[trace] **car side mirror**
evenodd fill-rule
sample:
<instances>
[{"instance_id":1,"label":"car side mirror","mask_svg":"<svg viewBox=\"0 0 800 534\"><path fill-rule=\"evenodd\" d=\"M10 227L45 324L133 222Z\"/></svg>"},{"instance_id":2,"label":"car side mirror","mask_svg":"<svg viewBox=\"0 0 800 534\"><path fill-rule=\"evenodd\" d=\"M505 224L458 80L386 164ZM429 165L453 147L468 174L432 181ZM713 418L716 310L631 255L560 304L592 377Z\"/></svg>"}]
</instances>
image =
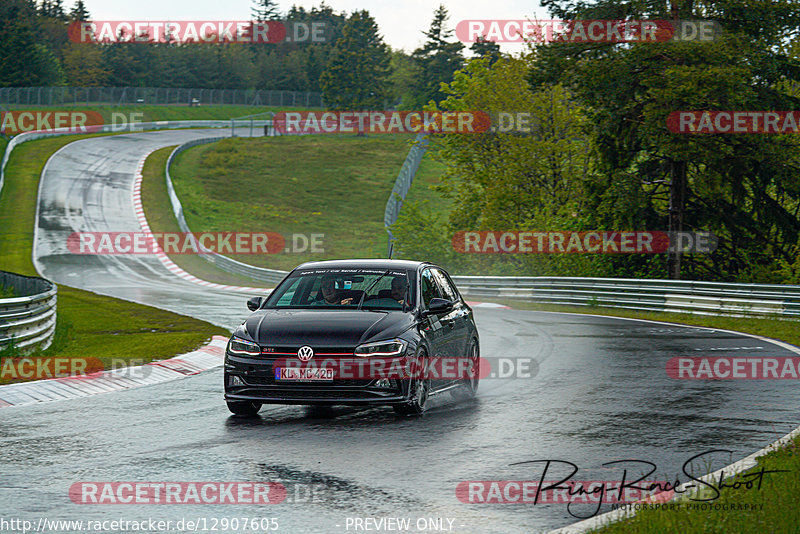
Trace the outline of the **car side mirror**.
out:
<instances>
[{"instance_id":1,"label":"car side mirror","mask_svg":"<svg viewBox=\"0 0 800 534\"><path fill-rule=\"evenodd\" d=\"M454 307L454 303L450 300L438 298L433 298L430 302L427 310L423 312L425 316L437 315L451 311Z\"/></svg>"},{"instance_id":2,"label":"car side mirror","mask_svg":"<svg viewBox=\"0 0 800 534\"><path fill-rule=\"evenodd\" d=\"M260 308L263 302L263 298L261 297L256 297L249 299L247 302L247 306L249 310L254 311L255 311Z\"/></svg>"}]
</instances>

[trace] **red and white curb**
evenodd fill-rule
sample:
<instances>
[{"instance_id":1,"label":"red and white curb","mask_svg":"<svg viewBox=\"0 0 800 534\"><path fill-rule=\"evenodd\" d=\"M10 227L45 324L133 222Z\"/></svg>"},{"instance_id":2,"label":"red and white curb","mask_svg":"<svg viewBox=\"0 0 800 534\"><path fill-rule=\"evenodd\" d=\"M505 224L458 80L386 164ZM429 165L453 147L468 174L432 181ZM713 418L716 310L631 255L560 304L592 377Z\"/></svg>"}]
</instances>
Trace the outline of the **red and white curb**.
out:
<instances>
[{"instance_id":1,"label":"red and white curb","mask_svg":"<svg viewBox=\"0 0 800 534\"><path fill-rule=\"evenodd\" d=\"M79 398L108 392L126 390L169 381L192 375L223 365L227 339L221 336L213 336L210 343L192 352L164 360L152 362L144 365L105 371L100 371L87 375L65 377L12 384L0 386L0 408Z\"/></svg>"},{"instance_id":2,"label":"red and white curb","mask_svg":"<svg viewBox=\"0 0 800 534\"><path fill-rule=\"evenodd\" d=\"M269 294L272 289L246 287L226 285L209 282L198 278L183 270L170 259L156 243L155 245L157 249L156 255L161 262L170 272L183 279L202 286L217 289L232 291L252 293ZM133 185L132 199L134 211L142 230L148 234L152 234L144 212L141 196L142 174L143 168L147 159L155 150L147 153L138 164Z\"/></svg>"}]
</instances>

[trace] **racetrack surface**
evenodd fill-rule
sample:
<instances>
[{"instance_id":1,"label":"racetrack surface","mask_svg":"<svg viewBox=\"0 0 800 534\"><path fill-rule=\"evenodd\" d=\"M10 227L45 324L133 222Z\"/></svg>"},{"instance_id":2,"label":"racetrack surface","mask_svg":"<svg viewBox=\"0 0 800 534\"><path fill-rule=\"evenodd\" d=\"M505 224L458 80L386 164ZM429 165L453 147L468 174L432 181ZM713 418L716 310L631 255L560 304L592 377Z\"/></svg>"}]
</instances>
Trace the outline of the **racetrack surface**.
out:
<instances>
[{"instance_id":1,"label":"racetrack surface","mask_svg":"<svg viewBox=\"0 0 800 534\"><path fill-rule=\"evenodd\" d=\"M623 459L647 460L658 466L651 480L688 481L680 469L689 458L714 448L732 452L714 455L710 468L715 470L769 444L798 426L797 409L800 393L794 381L734 381L672 380L666 375L666 361L676 356L794 356L793 352L762 340L725 332L611 318L513 310L480 308L475 310L483 357L535 362L530 376L484 379L476 400L458 403L446 395L433 397L430 411L420 418L400 418L387 408L336 408L333 415L307 412L302 406L265 406L255 420L230 418L222 399L221 369L169 383L81 399L0 410L0 446L3 456L0 508L6 516L60 519L159 519L243 517L278 517L279 532L347 532L347 518L396 517L454 519L451 532L537 532L576 522L564 504L462 504L455 496L456 485L469 480L539 480L543 464L516 464L533 460L565 460L580 467L575 480L620 480L622 469L602 463ZM43 178L36 252L44 275L60 283L161 307L231 327L246 317L245 295L222 293L175 278L154 258L138 256L97 257L67 255L61 240L72 231L138 230L129 197L134 173L144 153L214 131L136 133L81 141L66 146L52 158ZM279 481L290 491L286 502L274 505L76 505L68 497L69 486L78 481ZM589 516L594 505L569 508L576 515Z\"/></svg>"},{"instance_id":2,"label":"racetrack surface","mask_svg":"<svg viewBox=\"0 0 800 534\"><path fill-rule=\"evenodd\" d=\"M177 277L166 268L155 255L72 255L67 247L67 238L74 232L129 232L141 231L132 200L134 175L144 156L153 150L199 138L225 135L216 129L194 130L157 131L80 140L65 146L52 157L42 175L38 205L39 213L34 258L43 276L56 282L197 317L224 327L234 326L246 316L248 310L242 305L243 297L235 293L205 288Z\"/></svg>"}]
</instances>

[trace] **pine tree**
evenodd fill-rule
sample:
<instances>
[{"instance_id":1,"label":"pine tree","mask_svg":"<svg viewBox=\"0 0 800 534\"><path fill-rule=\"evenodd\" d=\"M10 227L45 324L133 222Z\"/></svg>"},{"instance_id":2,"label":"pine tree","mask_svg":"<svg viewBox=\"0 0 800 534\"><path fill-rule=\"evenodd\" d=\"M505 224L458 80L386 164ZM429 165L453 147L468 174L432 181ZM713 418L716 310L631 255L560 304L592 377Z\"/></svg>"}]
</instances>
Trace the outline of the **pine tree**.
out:
<instances>
[{"instance_id":1,"label":"pine tree","mask_svg":"<svg viewBox=\"0 0 800 534\"><path fill-rule=\"evenodd\" d=\"M709 230L721 238L715 254L682 256L672 253L659 275L748 282L778 282L775 273L779 260L793 261L792 249L800 236L800 186L797 136L785 135L695 135L670 133L665 120L674 111L707 110L798 110L800 100L790 89L800 84L800 61L786 52L787 41L800 25L800 9L794 1L782 0L745 7L739 0L708 2L633 2L605 0L587 4L563 0L542 1L556 19L587 19L715 20L721 28L710 41L669 41L661 43L605 44L554 44L537 46L529 80L535 88L563 82L589 111L598 159L598 173L592 180L586 210L598 227L679 230ZM614 259L629 266L635 258Z\"/></svg>"},{"instance_id":2,"label":"pine tree","mask_svg":"<svg viewBox=\"0 0 800 534\"><path fill-rule=\"evenodd\" d=\"M36 12L28 0L4 0L0 5L0 86L42 86L59 84L64 80L58 60L47 47L40 44L38 36L39 28Z\"/></svg>"},{"instance_id":3,"label":"pine tree","mask_svg":"<svg viewBox=\"0 0 800 534\"><path fill-rule=\"evenodd\" d=\"M59 20L66 21L67 19L67 15L63 5L63 0L52 0L51 9L51 16Z\"/></svg>"},{"instance_id":4,"label":"pine tree","mask_svg":"<svg viewBox=\"0 0 800 534\"><path fill-rule=\"evenodd\" d=\"M474 53L476 57L487 58L489 59L489 66L495 63L501 56L500 47L496 42L487 40L483 36L479 36L470 48L470 50Z\"/></svg>"},{"instance_id":5,"label":"pine tree","mask_svg":"<svg viewBox=\"0 0 800 534\"><path fill-rule=\"evenodd\" d=\"M321 76L321 84L325 101L332 109L351 110L367 110L382 109L388 94L388 84L390 53L389 49L378 32L378 26L367 10L355 11L348 19L342 31L342 36L337 41L326 69Z\"/></svg>"},{"instance_id":6,"label":"pine tree","mask_svg":"<svg viewBox=\"0 0 800 534\"><path fill-rule=\"evenodd\" d=\"M252 20L259 21L272 21L279 20L281 17L280 10L277 3L273 0L253 0L253 6L251 9L251 14Z\"/></svg>"},{"instance_id":7,"label":"pine tree","mask_svg":"<svg viewBox=\"0 0 800 534\"><path fill-rule=\"evenodd\" d=\"M454 73L462 67L463 61L462 51L464 47L460 41L448 42L453 35L453 30L447 29L446 25L449 15L445 7L441 4L434 13L434 18L428 31L423 33L427 38L425 44L411 55L416 65L418 83L415 88L415 105L422 106L432 100L438 103L446 96L440 92L440 83L448 83L452 81Z\"/></svg>"},{"instance_id":8,"label":"pine tree","mask_svg":"<svg viewBox=\"0 0 800 534\"><path fill-rule=\"evenodd\" d=\"M70 12L69 17L69 21L87 21L91 20L91 16L85 6L83 0L77 0L77 1Z\"/></svg>"}]
</instances>

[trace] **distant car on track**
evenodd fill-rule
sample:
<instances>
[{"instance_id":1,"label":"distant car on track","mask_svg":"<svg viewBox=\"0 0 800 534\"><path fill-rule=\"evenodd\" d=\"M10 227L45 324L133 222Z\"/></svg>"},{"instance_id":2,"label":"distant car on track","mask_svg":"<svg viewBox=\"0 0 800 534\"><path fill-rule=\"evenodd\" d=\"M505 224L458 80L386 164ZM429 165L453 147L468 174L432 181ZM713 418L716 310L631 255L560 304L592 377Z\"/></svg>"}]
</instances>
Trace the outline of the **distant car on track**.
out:
<instances>
[{"instance_id":1,"label":"distant car on track","mask_svg":"<svg viewBox=\"0 0 800 534\"><path fill-rule=\"evenodd\" d=\"M418 414L424 412L429 397L447 391L460 398L474 397L479 381L479 338L472 311L463 299L447 273L440 267L430 263L399 260L338 260L303 264L291 271L267 298L255 297L246 303L254 313L234 332L227 345L224 368L225 399L231 412L237 415L255 415L263 404L346 405L392 405L398 414Z\"/></svg>"}]
</instances>

